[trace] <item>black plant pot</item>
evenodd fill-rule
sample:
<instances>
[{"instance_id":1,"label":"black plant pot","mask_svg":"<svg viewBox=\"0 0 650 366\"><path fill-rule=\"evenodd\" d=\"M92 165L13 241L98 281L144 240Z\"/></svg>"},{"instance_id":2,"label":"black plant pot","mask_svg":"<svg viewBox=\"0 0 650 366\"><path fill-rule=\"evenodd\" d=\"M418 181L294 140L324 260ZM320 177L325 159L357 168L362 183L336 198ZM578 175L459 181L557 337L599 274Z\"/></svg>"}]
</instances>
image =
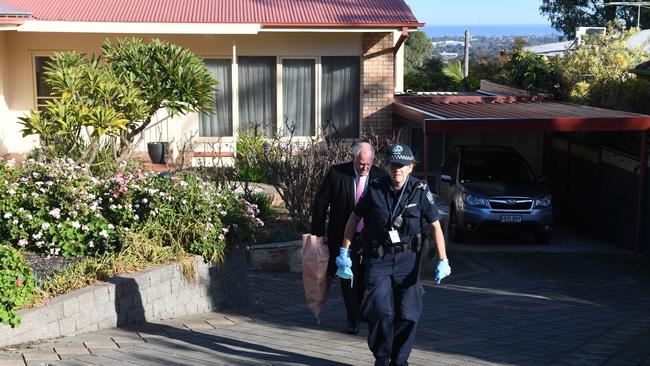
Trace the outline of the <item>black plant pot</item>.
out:
<instances>
[{"instance_id":1,"label":"black plant pot","mask_svg":"<svg viewBox=\"0 0 650 366\"><path fill-rule=\"evenodd\" d=\"M166 162L169 149L169 142L148 142L147 145L148 154L151 161L156 164L165 164Z\"/></svg>"}]
</instances>

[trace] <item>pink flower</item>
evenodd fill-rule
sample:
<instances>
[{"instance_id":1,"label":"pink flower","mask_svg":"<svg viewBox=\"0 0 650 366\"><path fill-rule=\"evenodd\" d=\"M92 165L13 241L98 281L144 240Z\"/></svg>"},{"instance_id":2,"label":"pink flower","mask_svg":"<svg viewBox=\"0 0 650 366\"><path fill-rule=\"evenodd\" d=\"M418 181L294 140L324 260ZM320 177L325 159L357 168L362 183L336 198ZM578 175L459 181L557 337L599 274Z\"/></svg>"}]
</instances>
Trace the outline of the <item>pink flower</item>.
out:
<instances>
[{"instance_id":1,"label":"pink flower","mask_svg":"<svg viewBox=\"0 0 650 366\"><path fill-rule=\"evenodd\" d=\"M23 280L19 277L18 277L15 282L18 287L22 287L23 285Z\"/></svg>"}]
</instances>

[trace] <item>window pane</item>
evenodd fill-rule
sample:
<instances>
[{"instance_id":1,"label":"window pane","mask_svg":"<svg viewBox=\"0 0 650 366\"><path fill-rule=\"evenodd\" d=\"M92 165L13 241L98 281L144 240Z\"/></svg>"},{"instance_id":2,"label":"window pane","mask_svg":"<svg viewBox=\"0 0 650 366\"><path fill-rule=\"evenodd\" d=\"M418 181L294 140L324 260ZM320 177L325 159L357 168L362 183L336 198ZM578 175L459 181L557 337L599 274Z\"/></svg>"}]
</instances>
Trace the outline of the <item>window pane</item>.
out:
<instances>
[{"instance_id":1,"label":"window pane","mask_svg":"<svg viewBox=\"0 0 650 366\"><path fill-rule=\"evenodd\" d=\"M284 132L287 136L291 133L290 129L293 129L293 136L311 136L315 135L315 60L308 60L288 59L283 61L283 69L282 73L283 85L283 112L284 116L283 125Z\"/></svg>"},{"instance_id":2,"label":"window pane","mask_svg":"<svg viewBox=\"0 0 650 366\"><path fill-rule=\"evenodd\" d=\"M360 88L360 63L358 57L322 57L321 61L322 65L322 102L321 113L323 129L326 134L337 132L343 137L355 138L359 137Z\"/></svg>"},{"instance_id":3,"label":"window pane","mask_svg":"<svg viewBox=\"0 0 650 366\"><path fill-rule=\"evenodd\" d=\"M238 71L239 80L238 84L239 92L239 129L254 127L261 128L265 135L269 137L275 134L276 126L276 57L238 57Z\"/></svg>"},{"instance_id":4,"label":"window pane","mask_svg":"<svg viewBox=\"0 0 650 366\"><path fill-rule=\"evenodd\" d=\"M46 100L55 98L51 94L51 86L45 82L44 69L46 65L50 62L51 58L46 56L35 56L36 94L36 104L38 109L40 110L44 109L46 105Z\"/></svg>"},{"instance_id":5,"label":"window pane","mask_svg":"<svg viewBox=\"0 0 650 366\"><path fill-rule=\"evenodd\" d=\"M205 60L205 66L217 82L214 97L214 106L215 110L211 115L200 113L199 120L199 136L233 136L232 119L232 110L231 61L226 59L220 60Z\"/></svg>"}]
</instances>

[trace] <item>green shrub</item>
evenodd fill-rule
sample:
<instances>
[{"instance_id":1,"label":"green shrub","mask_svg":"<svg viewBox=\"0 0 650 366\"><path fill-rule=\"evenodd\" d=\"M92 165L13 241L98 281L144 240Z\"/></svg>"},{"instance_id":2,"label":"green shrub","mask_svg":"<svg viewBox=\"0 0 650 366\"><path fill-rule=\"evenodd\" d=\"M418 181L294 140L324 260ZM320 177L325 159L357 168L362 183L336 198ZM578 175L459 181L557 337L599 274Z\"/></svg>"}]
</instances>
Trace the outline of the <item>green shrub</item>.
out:
<instances>
[{"instance_id":1,"label":"green shrub","mask_svg":"<svg viewBox=\"0 0 650 366\"><path fill-rule=\"evenodd\" d=\"M0 322L11 326L12 328L20 324L21 320L17 315L16 311L26 304L30 302L34 295L34 277L32 269L21 255L19 251L5 245L0 245L0 295Z\"/></svg>"},{"instance_id":2,"label":"green shrub","mask_svg":"<svg viewBox=\"0 0 650 366\"><path fill-rule=\"evenodd\" d=\"M268 174L261 164L264 151L265 137L254 128L241 130L240 129L237 140L237 153L235 159L235 163L237 179L244 182L264 183L268 183Z\"/></svg>"}]
</instances>

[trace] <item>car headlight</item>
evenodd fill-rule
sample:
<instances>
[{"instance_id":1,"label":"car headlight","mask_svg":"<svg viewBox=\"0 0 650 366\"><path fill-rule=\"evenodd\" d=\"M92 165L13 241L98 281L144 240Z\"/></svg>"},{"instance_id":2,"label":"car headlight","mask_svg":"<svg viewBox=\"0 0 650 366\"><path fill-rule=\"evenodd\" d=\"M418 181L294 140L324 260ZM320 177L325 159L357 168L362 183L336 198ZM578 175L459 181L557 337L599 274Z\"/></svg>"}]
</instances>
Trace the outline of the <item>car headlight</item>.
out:
<instances>
[{"instance_id":1,"label":"car headlight","mask_svg":"<svg viewBox=\"0 0 650 366\"><path fill-rule=\"evenodd\" d=\"M470 206L481 207L488 207L488 202L486 198L478 197L467 193L463 193L463 200L466 204Z\"/></svg>"},{"instance_id":2,"label":"car headlight","mask_svg":"<svg viewBox=\"0 0 650 366\"><path fill-rule=\"evenodd\" d=\"M551 206L551 196L549 195L535 200L535 207L547 207Z\"/></svg>"}]
</instances>

